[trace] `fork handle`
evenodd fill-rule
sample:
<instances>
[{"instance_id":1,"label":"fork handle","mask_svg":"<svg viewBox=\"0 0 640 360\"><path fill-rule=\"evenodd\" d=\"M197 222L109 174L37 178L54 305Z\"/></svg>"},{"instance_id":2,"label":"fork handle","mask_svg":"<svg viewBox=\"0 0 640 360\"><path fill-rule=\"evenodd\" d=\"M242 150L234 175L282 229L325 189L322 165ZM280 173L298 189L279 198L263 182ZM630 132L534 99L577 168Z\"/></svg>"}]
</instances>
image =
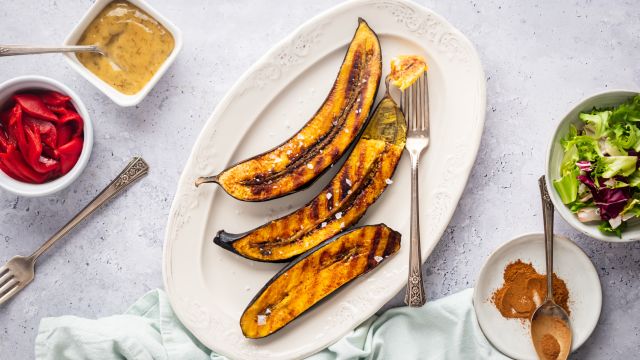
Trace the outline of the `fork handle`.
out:
<instances>
[{"instance_id":1,"label":"fork handle","mask_svg":"<svg viewBox=\"0 0 640 360\"><path fill-rule=\"evenodd\" d=\"M149 170L148 164L141 157L134 157L124 170L99 194L84 208L29 257L34 261L60 239L63 237L81 222L113 197L121 192L126 188L147 174Z\"/></svg>"},{"instance_id":2,"label":"fork handle","mask_svg":"<svg viewBox=\"0 0 640 360\"><path fill-rule=\"evenodd\" d=\"M0 57L5 56L25 55L34 54L59 53L64 52L101 52L100 48L94 45L80 45L58 46L36 46L14 45L0 45Z\"/></svg>"},{"instance_id":3,"label":"fork handle","mask_svg":"<svg viewBox=\"0 0 640 360\"><path fill-rule=\"evenodd\" d=\"M423 283L421 266L422 268L420 241L419 218L419 209L418 204L419 200L418 183L418 166L419 154L411 154L411 190L410 233L410 250L409 271L407 288L405 296L405 304L411 307L420 307L425 304L426 300Z\"/></svg>"}]
</instances>

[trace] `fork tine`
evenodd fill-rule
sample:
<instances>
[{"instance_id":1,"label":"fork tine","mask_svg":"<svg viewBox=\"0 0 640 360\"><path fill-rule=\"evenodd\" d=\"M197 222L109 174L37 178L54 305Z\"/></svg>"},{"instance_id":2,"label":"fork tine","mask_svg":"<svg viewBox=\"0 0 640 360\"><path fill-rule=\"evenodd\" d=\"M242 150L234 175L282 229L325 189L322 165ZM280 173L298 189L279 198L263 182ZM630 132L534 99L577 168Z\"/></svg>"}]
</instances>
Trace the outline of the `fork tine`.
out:
<instances>
[{"instance_id":1,"label":"fork tine","mask_svg":"<svg viewBox=\"0 0 640 360\"><path fill-rule=\"evenodd\" d=\"M2 266L1 268L0 266L0 277L1 277L7 273L9 272L9 270L6 266Z\"/></svg>"},{"instance_id":2,"label":"fork tine","mask_svg":"<svg viewBox=\"0 0 640 360\"><path fill-rule=\"evenodd\" d=\"M7 271L7 272L4 273L4 275L0 275L0 288L4 285L9 281L14 278L13 274Z\"/></svg>"},{"instance_id":3,"label":"fork tine","mask_svg":"<svg viewBox=\"0 0 640 360\"><path fill-rule=\"evenodd\" d=\"M18 286L19 285L19 281L17 279L13 278L12 279L5 283L4 285L0 286L0 297L12 290L13 288Z\"/></svg>"},{"instance_id":4,"label":"fork tine","mask_svg":"<svg viewBox=\"0 0 640 360\"><path fill-rule=\"evenodd\" d=\"M420 119L419 120L420 115L419 109L420 109L419 103L421 84L420 79L421 81L422 76L418 78L418 80L414 83L413 90L412 88L413 92L412 94L414 99L414 110L415 124L414 129L419 131Z\"/></svg>"},{"instance_id":5,"label":"fork tine","mask_svg":"<svg viewBox=\"0 0 640 360\"><path fill-rule=\"evenodd\" d=\"M409 92L406 88L401 94L402 94L401 99L401 107L406 119L408 128L411 128L411 116L409 112Z\"/></svg>"},{"instance_id":6,"label":"fork tine","mask_svg":"<svg viewBox=\"0 0 640 360\"><path fill-rule=\"evenodd\" d=\"M411 99L412 107L413 129L415 130L419 129L418 128L418 109L419 111L418 102L418 95L419 87L414 87L414 88L411 95L412 95Z\"/></svg>"},{"instance_id":7,"label":"fork tine","mask_svg":"<svg viewBox=\"0 0 640 360\"><path fill-rule=\"evenodd\" d=\"M421 118L422 114L420 110L422 109L421 106L421 97L423 92L422 89L422 83L420 80L422 80L423 76L420 76L418 84L417 85L416 91L414 92L415 98L414 108L415 114L415 123L416 121L415 127L416 131L421 129Z\"/></svg>"},{"instance_id":8,"label":"fork tine","mask_svg":"<svg viewBox=\"0 0 640 360\"><path fill-rule=\"evenodd\" d=\"M415 87L410 87L408 92L407 90L407 109L409 121L409 129L411 130L415 130L415 108L414 97Z\"/></svg>"},{"instance_id":9,"label":"fork tine","mask_svg":"<svg viewBox=\"0 0 640 360\"><path fill-rule=\"evenodd\" d=\"M426 72L425 72L423 76L423 89L424 93L422 98L423 104L422 108L423 110L422 114L423 116L422 125L423 123L423 130L429 130L430 125L429 120L429 97L428 80L428 76Z\"/></svg>"},{"instance_id":10,"label":"fork tine","mask_svg":"<svg viewBox=\"0 0 640 360\"><path fill-rule=\"evenodd\" d=\"M23 288L18 285L16 285L10 289L5 293L4 294L0 293L0 305L7 301L11 298Z\"/></svg>"},{"instance_id":11,"label":"fork tine","mask_svg":"<svg viewBox=\"0 0 640 360\"><path fill-rule=\"evenodd\" d=\"M424 109L427 93L425 83L426 85L426 78L423 74L420 78L420 130L426 130L426 125L425 123L426 119L424 115Z\"/></svg>"},{"instance_id":12,"label":"fork tine","mask_svg":"<svg viewBox=\"0 0 640 360\"><path fill-rule=\"evenodd\" d=\"M0 296L4 293L10 290L11 288L20 283L16 278L12 278L1 286L0 287Z\"/></svg>"}]
</instances>

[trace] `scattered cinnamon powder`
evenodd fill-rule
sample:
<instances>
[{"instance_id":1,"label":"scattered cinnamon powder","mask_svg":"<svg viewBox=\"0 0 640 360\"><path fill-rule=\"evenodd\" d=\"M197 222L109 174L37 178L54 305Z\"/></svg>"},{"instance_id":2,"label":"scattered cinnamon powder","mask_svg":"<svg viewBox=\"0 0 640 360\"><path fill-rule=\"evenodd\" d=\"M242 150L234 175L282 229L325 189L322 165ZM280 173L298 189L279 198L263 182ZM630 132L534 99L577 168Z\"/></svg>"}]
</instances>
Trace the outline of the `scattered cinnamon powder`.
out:
<instances>
[{"instance_id":1,"label":"scattered cinnamon powder","mask_svg":"<svg viewBox=\"0 0 640 360\"><path fill-rule=\"evenodd\" d=\"M500 312L506 318L512 318L529 319L534 311L544 300L546 296L546 276L538 273L530 263L525 263L519 259L512 263L508 264L504 271L504 285L493 293L492 301ZM569 313L568 301L569 295L565 282L553 273L553 287L554 301Z\"/></svg>"},{"instance_id":2,"label":"scattered cinnamon powder","mask_svg":"<svg viewBox=\"0 0 640 360\"><path fill-rule=\"evenodd\" d=\"M561 348L559 343L554 336L549 334L545 334L541 339L540 347L544 356L546 360L556 360L560 353Z\"/></svg>"}]
</instances>

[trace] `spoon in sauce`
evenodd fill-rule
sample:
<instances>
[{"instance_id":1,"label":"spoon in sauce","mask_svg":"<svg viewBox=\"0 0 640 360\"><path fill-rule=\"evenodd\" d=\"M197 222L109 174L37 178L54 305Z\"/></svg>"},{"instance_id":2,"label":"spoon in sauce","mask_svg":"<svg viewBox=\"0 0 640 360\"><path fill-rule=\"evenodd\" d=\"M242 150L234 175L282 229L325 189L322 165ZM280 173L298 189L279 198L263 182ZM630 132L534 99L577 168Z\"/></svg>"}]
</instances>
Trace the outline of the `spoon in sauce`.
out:
<instances>
[{"instance_id":1,"label":"spoon in sauce","mask_svg":"<svg viewBox=\"0 0 640 360\"><path fill-rule=\"evenodd\" d=\"M540 359L547 360L562 360L567 359L571 350L572 336L569 317L566 311L560 306L556 304L553 298L553 224L554 206L550 199L546 185L544 175L539 180L539 185L543 208L546 264L547 290L544 302L536 309L531 318L531 336L536 351Z\"/></svg>"},{"instance_id":2,"label":"spoon in sauce","mask_svg":"<svg viewBox=\"0 0 640 360\"><path fill-rule=\"evenodd\" d=\"M119 68L123 68L117 64L114 59L110 57L105 49L97 45L77 45L55 46L37 46L15 45L0 45L0 57L9 56L39 54L56 53L79 52L91 52L98 53L108 58L115 65Z\"/></svg>"}]
</instances>

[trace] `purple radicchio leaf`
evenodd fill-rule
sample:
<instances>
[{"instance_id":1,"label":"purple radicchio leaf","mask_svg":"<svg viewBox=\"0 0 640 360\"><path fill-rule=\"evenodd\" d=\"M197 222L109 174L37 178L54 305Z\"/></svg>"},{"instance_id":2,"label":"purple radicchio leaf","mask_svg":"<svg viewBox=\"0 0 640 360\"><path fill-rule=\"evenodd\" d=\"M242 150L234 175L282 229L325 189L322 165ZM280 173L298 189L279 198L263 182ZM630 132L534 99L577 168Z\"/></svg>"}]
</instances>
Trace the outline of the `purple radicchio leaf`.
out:
<instances>
[{"instance_id":1,"label":"purple radicchio leaf","mask_svg":"<svg viewBox=\"0 0 640 360\"><path fill-rule=\"evenodd\" d=\"M590 177L583 175L579 175L578 179L583 183L591 190L595 205L600 209L600 215L603 220L608 220L617 217L624 208L631 196L629 187L614 188L602 187L598 187Z\"/></svg>"},{"instance_id":2,"label":"purple radicchio leaf","mask_svg":"<svg viewBox=\"0 0 640 360\"><path fill-rule=\"evenodd\" d=\"M580 161L576 162L576 164L581 171L590 172L592 171L591 162L589 161Z\"/></svg>"}]
</instances>

